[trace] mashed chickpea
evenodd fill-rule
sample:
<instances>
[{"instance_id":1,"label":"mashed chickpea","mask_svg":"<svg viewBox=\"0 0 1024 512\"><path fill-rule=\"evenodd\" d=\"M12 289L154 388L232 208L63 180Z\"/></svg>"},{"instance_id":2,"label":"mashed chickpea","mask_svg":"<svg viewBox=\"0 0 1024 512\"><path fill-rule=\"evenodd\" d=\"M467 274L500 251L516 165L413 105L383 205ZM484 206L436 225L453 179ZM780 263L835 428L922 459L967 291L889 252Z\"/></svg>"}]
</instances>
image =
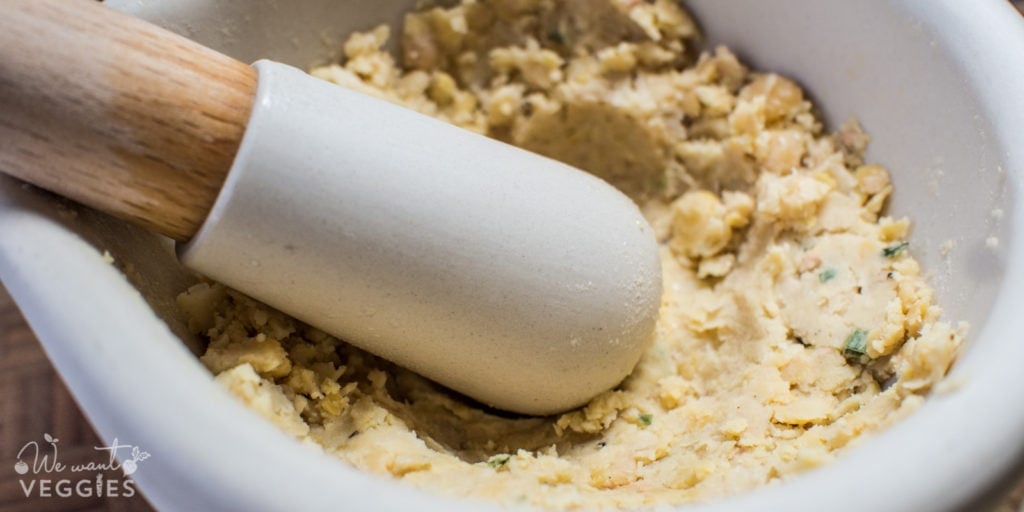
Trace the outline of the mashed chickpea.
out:
<instances>
[{"instance_id":1,"label":"mashed chickpea","mask_svg":"<svg viewBox=\"0 0 1024 512\"><path fill-rule=\"evenodd\" d=\"M634 508L705 500L763 485L830 461L858 441L914 410L954 361L965 328L938 321L940 311L907 242L909 221L884 216L884 204L892 189L887 169L861 161L868 139L854 121L827 135L796 82L775 74L750 71L723 47L696 56L697 30L690 17L672 0L466 0L451 8L427 8L406 15L399 62L381 49L390 35L387 26L349 37L343 62L312 70L315 76L398 103L474 131L556 158L598 175L630 194L642 207L662 241L664 295L655 341L627 381L580 409L548 418L513 417L485 408L215 283L197 284L178 298L192 329L210 342L202 359L222 384L288 433L361 468L444 494L555 509Z\"/></svg>"}]
</instances>

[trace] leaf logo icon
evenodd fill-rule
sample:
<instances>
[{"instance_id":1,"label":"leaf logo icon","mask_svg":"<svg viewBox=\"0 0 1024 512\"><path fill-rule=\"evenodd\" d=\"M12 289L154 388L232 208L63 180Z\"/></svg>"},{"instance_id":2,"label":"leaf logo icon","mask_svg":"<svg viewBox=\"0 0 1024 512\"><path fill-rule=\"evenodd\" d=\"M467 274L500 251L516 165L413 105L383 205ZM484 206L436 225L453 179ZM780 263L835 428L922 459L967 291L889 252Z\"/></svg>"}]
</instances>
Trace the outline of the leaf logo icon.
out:
<instances>
[{"instance_id":1,"label":"leaf logo icon","mask_svg":"<svg viewBox=\"0 0 1024 512\"><path fill-rule=\"evenodd\" d=\"M141 451L138 446L133 446L131 452L131 459L126 460L122 465L122 469L125 475L129 476L135 473L138 468L138 463L147 459L151 455L147 452Z\"/></svg>"}]
</instances>

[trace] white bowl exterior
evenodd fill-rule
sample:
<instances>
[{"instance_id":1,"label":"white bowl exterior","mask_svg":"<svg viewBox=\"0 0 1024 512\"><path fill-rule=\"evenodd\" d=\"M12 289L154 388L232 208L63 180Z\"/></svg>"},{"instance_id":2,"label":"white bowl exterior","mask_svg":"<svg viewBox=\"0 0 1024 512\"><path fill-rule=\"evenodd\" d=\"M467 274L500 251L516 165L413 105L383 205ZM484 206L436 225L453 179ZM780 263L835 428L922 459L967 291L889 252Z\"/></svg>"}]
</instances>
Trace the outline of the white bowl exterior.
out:
<instances>
[{"instance_id":1,"label":"white bowl exterior","mask_svg":"<svg viewBox=\"0 0 1024 512\"><path fill-rule=\"evenodd\" d=\"M914 1L691 0L690 5L712 41L726 43L759 68L785 71L806 85L833 125L856 113L875 139L868 156L890 167L897 186L892 211L915 219L914 250L932 274L948 319L971 320L970 347L954 372L960 388L931 398L921 410L827 466L773 486L695 509L705 510L975 510L995 496L1024 456L1024 373L1018 369L1024 358L1024 271L1009 262L1024 262L1024 147L1019 136L1024 129L1024 24L1004 1ZM160 242L120 228L117 222L87 213L90 222L62 217L51 198L6 180L0 180L0 274L75 396L104 439L138 444L153 454L134 477L153 503L163 510L293 510L298 509L451 510L472 505L452 503L352 469L291 440L225 394L122 275L101 260L98 252L120 243L114 257L147 269L138 255L160 253ZM244 60L269 57L303 67L323 59L343 33L397 20L414 0L309 0L298 2L231 0L110 0L106 3L159 23ZM183 278L180 269L168 264L162 273L151 266L137 283L146 299L174 326L169 289ZM941 246L952 240L950 256L941 257ZM995 251L985 246L992 236L1000 241Z\"/></svg>"}]
</instances>

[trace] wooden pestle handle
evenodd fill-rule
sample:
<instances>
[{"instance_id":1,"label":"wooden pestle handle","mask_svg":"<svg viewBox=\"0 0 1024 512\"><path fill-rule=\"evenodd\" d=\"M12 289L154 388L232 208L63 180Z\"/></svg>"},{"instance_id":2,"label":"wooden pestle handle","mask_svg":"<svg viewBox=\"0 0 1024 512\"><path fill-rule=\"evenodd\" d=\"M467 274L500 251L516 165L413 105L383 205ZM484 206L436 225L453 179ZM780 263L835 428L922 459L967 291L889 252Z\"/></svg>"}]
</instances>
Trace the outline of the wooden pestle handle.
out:
<instances>
[{"instance_id":1,"label":"wooden pestle handle","mask_svg":"<svg viewBox=\"0 0 1024 512\"><path fill-rule=\"evenodd\" d=\"M184 242L192 237L205 220L229 170L247 124L256 88L255 69L172 33L89 0L0 0L0 171Z\"/></svg>"}]
</instances>

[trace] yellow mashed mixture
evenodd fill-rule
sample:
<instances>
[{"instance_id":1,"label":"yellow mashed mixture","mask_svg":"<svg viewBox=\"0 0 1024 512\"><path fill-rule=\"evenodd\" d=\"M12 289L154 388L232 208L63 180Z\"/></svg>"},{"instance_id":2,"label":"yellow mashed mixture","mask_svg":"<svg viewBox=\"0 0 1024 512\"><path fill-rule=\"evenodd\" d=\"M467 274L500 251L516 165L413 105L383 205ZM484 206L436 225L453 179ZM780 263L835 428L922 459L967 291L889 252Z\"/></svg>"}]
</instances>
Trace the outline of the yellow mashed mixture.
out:
<instances>
[{"instance_id":1,"label":"yellow mashed mixture","mask_svg":"<svg viewBox=\"0 0 1024 512\"><path fill-rule=\"evenodd\" d=\"M342 63L314 69L315 76L390 100L474 131L559 159L610 180L640 203L663 243L664 298L653 344L628 380L579 409L553 418L516 417L490 410L217 284L197 284L178 298L192 329L210 342L202 359L221 383L286 432L363 469L444 494L555 509L633 508L705 500L750 489L826 463L859 440L917 408L954 359L966 328L938 322L939 310L906 241L910 222L882 215L892 188L886 168L861 162L867 139L854 121L827 135L797 83L778 75L750 71L724 47L696 56L697 28L673 0L466 0L451 8L426 8L405 17L399 62L382 49L390 34L387 26L350 36Z\"/></svg>"}]
</instances>

